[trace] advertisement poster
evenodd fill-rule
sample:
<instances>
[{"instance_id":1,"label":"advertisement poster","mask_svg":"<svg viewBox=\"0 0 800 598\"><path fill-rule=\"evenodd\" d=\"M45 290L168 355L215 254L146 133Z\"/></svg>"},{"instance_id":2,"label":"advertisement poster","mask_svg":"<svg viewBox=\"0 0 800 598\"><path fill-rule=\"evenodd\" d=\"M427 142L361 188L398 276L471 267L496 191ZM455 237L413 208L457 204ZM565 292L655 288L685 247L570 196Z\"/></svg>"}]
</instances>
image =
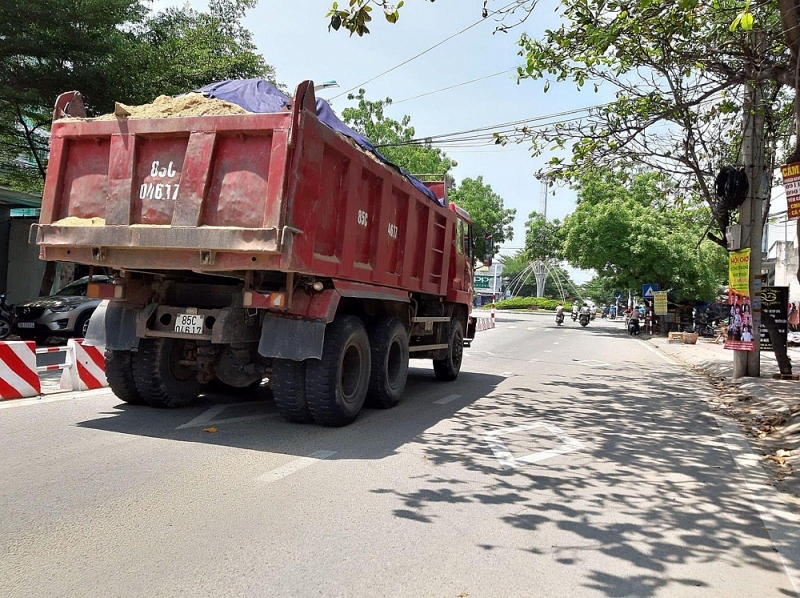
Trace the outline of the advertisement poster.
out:
<instances>
[{"instance_id":1,"label":"advertisement poster","mask_svg":"<svg viewBox=\"0 0 800 598\"><path fill-rule=\"evenodd\" d=\"M800 217L800 163L792 163L781 167L781 172L785 189L785 193L787 201L788 212L787 219L796 219Z\"/></svg>"},{"instance_id":2,"label":"advertisement poster","mask_svg":"<svg viewBox=\"0 0 800 598\"><path fill-rule=\"evenodd\" d=\"M657 315L664 315L668 314L668 308L667 291L655 291L654 294L654 313Z\"/></svg>"},{"instance_id":3,"label":"advertisement poster","mask_svg":"<svg viewBox=\"0 0 800 598\"><path fill-rule=\"evenodd\" d=\"M729 253L729 315L728 334L723 348L742 351L753 351L755 347L751 301L749 293L750 257L750 248Z\"/></svg>"},{"instance_id":4,"label":"advertisement poster","mask_svg":"<svg viewBox=\"0 0 800 598\"><path fill-rule=\"evenodd\" d=\"M762 323L764 318L763 314L771 314L778 326L779 332L786 344L788 315L789 287L771 287L763 286L761 294ZM760 347L762 351L775 351L766 329L763 324L760 327Z\"/></svg>"}]
</instances>

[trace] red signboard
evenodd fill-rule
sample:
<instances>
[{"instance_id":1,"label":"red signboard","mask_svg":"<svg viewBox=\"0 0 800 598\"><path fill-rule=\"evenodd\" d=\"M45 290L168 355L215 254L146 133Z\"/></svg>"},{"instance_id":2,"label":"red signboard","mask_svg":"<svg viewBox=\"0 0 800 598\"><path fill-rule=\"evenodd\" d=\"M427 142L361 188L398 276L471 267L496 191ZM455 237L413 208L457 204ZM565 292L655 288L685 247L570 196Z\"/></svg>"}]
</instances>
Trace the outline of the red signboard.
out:
<instances>
[{"instance_id":1,"label":"red signboard","mask_svg":"<svg viewBox=\"0 0 800 598\"><path fill-rule=\"evenodd\" d=\"M781 172L783 179L787 201L788 219L795 219L800 218L800 163L792 163L781 167Z\"/></svg>"}]
</instances>

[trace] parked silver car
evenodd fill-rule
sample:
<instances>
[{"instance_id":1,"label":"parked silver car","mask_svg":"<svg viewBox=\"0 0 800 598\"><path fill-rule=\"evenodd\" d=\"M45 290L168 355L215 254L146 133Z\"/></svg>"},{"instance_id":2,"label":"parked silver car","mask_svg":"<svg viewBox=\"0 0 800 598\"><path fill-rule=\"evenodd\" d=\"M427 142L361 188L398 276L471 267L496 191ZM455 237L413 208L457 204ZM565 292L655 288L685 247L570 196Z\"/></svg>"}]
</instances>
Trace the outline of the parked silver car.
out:
<instances>
[{"instance_id":1,"label":"parked silver car","mask_svg":"<svg viewBox=\"0 0 800 598\"><path fill-rule=\"evenodd\" d=\"M14 332L24 340L35 340L39 345L52 336L84 338L91 315L103 299L86 298L89 277L84 277L70 284L51 296L43 297L17 304L15 308L16 321L14 325ZM112 279L103 275L94 275L92 281L99 283L109 283Z\"/></svg>"}]
</instances>

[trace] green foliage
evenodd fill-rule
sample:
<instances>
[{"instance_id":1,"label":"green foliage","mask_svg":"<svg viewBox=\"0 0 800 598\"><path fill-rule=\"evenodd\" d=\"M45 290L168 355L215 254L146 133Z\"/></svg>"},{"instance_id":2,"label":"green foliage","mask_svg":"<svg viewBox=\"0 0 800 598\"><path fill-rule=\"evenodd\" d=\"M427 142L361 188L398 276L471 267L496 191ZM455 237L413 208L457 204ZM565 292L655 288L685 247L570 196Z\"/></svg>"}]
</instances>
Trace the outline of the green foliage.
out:
<instances>
[{"instance_id":1,"label":"green foliage","mask_svg":"<svg viewBox=\"0 0 800 598\"><path fill-rule=\"evenodd\" d=\"M389 160L412 174L445 174L458 165L441 150L428 145L404 144L415 138L415 130L410 123L410 116L406 115L399 121L386 117L385 110L392 102L391 98L376 101L366 100L365 90L360 89L357 95L348 95L349 100L358 100L358 106L346 108L342 111L343 120L355 130L367 137L379 150Z\"/></svg>"},{"instance_id":2,"label":"green foliage","mask_svg":"<svg viewBox=\"0 0 800 598\"><path fill-rule=\"evenodd\" d=\"M558 260L562 259L561 223L557 220L547 221L543 215L537 212L531 212L525 226L526 230L525 251L531 260Z\"/></svg>"},{"instance_id":3,"label":"green foliage","mask_svg":"<svg viewBox=\"0 0 800 598\"><path fill-rule=\"evenodd\" d=\"M497 309L516 310L529 310L535 307L544 310L555 310L559 302L557 299L551 299L544 297L523 297L521 296L499 301L495 305ZM570 310L572 305L569 301L563 303L565 311Z\"/></svg>"},{"instance_id":4,"label":"green foliage","mask_svg":"<svg viewBox=\"0 0 800 598\"><path fill-rule=\"evenodd\" d=\"M273 78L275 72L256 52L250 33L240 25L246 9L255 5L255 0L210 0L208 12L197 12L186 5L149 16L150 3L144 0L6 0L0 4L0 37L3 41L0 66L0 182L25 191L40 191L46 168L49 141L48 134L55 98L64 91L77 90L82 92L88 113L94 115L112 111L115 101L131 104L150 103L157 95L184 92L220 79L243 77Z\"/></svg>"},{"instance_id":5,"label":"green foliage","mask_svg":"<svg viewBox=\"0 0 800 598\"><path fill-rule=\"evenodd\" d=\"M568 261L577 267L596 270L606 286L621 290L636 289L645 283L655 283L666 289L673 288L678 298L714 299L718 285L723 282L726 272L727 256L725 251L713 243L701 240L711 217L709 209L701 204L667 207L664 198L670 195L670 184L664 175L652 172L635 174L625 186L620 172L590 172L580 181L578 207L564 222L564 253Z\"/></svg>"},{"instance_id":6,"label":"green foliage","mask_svg":"<svg viewBox=\"0 0 800 598\"><path fill-rule=\"evenodd\" d=\"M503 198L493 191L490 185L484 183L482 175L474 179L466 177L450 194L450 200L467 211L473 220L473 233L475 240L475 256L482 261L486 251L486 245L485 238L487 234L493 235L495 247L495 254L499 252L501 244L507 240L513 240L513 223L516 213L516 209L505 209Z\"/></svg>"},{"instance_id":7,"label":"green foliage","mask_svg":"<svg viewBox=\"0 0 800 598\"><path fill-rule=\"evenodd\" d=\"M400 15L400 10L404 4L404 0L400 0L395 6L387 0L349 0L349 7L341 7L335 1L325 17L330 19L329 30L338 30L342 28L350 31L351 36L355 33L360 37L371 32L366 24L372 21L371 13L373 10L372 6L378 7L383 13L386 20L390 23L396 23Z\"/></svg>"}]
</instances>

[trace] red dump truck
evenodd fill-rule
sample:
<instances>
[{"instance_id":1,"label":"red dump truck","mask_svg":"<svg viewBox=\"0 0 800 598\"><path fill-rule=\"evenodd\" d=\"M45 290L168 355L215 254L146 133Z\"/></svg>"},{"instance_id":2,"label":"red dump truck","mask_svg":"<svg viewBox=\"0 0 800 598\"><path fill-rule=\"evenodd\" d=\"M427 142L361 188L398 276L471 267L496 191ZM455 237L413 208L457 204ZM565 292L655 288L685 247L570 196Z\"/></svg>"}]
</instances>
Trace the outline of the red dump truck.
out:
<instances>
[{"instance_id":1,"label":"red dump truck","mask_svg":"<svg viewBox=\"0 0 800 598\"><path fill-rule=\"evenodd\" d=\"M106 347L106 372L112 391L125 402L163 407L188 405L212 381L239 388L258 385L268 376L280 414L287 420L337 426L353 422L365 403L388 409L398 403L406 382L409 358L431 359L437 379L454 381L460 370L464 340L473 338L471 221L467 213L446 200L446 184L442 179L425 183L442 201L432 201L396 169L381 163L316 118L313 82L299 85L290 110L273 113L150 119L60 120L52 126L50 158L40 220L33 230L43 260L82 263L115 275L114 284L90 284L90 295L109 299L92 317L87 338Z\"/></svg>"}]
</instances>

